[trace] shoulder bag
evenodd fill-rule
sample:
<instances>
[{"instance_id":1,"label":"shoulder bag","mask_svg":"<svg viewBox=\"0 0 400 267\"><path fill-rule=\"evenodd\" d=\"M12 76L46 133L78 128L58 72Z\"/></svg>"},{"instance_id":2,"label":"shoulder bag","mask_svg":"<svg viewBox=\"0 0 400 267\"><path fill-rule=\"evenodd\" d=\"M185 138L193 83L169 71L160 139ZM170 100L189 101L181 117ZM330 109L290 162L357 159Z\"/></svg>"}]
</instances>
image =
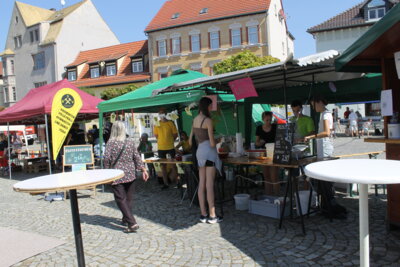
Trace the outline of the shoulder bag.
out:
<instances>
[{"instance_id":1,"label":"shoulder bag","mask_svg":"<svg viewBox=\"0 0 400 267\"><path fill-rule=\"evenodd\" d=\"M126 142L125 140L122 148L118 155L114 161L112 165L111 163L110 169L113 169L118 161L124 150L126 146Z\"/></svg>"}]
</instances>

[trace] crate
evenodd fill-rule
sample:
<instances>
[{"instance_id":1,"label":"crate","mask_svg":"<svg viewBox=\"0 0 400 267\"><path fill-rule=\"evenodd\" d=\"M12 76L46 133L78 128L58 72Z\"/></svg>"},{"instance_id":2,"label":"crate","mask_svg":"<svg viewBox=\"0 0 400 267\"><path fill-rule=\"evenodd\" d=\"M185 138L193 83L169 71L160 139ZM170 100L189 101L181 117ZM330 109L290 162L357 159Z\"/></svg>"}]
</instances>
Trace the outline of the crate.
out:
<instances>
[{"instance_id":1,"label":"crate","mask_svg":"<svg viewBox=\"0 0 400 267\"><path fill-rule=\"evenodd\" d=\"M270 196L263 196L256 200L249 200L249 213L279 219L281 216L281 210L283 207L283 202L281 206L281 204L275 204L274 201L279 198L278 197ZM288 216L290 213L290 206L288 202L287 203L284 216ZM266 200L267 198L268 202L264 200Z\"/></svg>"},{"instance_id":2,"label":"crate","mask_svg":"<svg viewBox=\"0 0 400 267\"><path fill-rule=\"evenodd\" d=\"M48 171L48 163L34 163L36 164L32 164L25 166L24 167L24 171L27 173L37 173L41 171Z\"/></svg>"}]
</instances>

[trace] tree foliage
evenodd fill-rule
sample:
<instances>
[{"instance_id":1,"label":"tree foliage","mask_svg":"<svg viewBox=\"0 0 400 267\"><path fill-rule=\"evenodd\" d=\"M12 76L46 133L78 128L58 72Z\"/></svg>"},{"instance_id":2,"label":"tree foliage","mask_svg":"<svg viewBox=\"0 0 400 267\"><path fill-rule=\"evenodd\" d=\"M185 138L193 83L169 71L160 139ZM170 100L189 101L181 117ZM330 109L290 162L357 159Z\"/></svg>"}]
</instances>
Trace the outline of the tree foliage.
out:
<instances>
[{"instance_id":1,"label":"tree foliage","mask_svg":"<svg viewBox=\"0 0 400 267\"><path fill-rule=\"evenodd\" d=\"M122 95L135 90L138 88L136 85L129 85L129 86L122 88L109 88L101 92L101 99L106 100L108 100Z\"/></svg>"},{"instance_id":2,"label":"tree foliage","mask_svg":"<svg viewBox=\"0 0 400 267\"><path fill-rule=\"evenodd\" d=\"M221 62L217 63L213 66L213 70L215 74L219 74L231 72L250 68L275 63L280 61L280 60L271 56L259 57L250 51L246 50L244 51L229 57Z\"/></svg>"}]
</instances>

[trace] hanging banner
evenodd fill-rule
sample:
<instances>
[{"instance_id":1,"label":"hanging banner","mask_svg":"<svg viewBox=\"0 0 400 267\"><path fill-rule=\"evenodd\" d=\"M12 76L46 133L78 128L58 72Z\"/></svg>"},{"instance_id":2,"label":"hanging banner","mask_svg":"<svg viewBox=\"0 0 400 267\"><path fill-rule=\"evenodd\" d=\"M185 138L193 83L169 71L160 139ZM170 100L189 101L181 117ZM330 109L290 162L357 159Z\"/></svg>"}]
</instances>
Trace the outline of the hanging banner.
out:
<instances>
[{"instance_id":1,"label":"hanging banner","mask_svg":"<svg viewBox=\"0 0 400 267\"><path fill-rule=\"evenodd\" d=\"M238 100L249 97L258 97L258 95L253 83L252 79L248 77L249 78L244 78L232 81L228 83L236 99L237 100Z\"/></svg>"},{"instance_id":2,"label":"hanging banner","mask_svg":"<svg viewBox=\"0 0 400 267\"><path fill-rule=\"evenodd\" d=\"M51 114L52 132L52 139L53 159L57 159L56 158L73 123L83 104L80 95L74 90L70 88L63 88L56 93L53 99L52 106Z\"/></svg>"}]
</instances>

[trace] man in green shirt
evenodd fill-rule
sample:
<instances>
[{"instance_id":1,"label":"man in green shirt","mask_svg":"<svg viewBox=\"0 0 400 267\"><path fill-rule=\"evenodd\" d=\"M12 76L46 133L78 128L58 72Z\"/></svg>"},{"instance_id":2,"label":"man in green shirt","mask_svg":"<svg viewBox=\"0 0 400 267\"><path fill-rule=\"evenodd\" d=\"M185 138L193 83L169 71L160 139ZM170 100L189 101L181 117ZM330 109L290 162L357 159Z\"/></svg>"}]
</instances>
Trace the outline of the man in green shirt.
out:
<instances>
[{"instance_id":1,"label":"man in green shirt","mask_svg":"<svg viewBox=\"0 0 400 267\"><path fill-rule=\"evenodd\" d=\"M295 123L296 123L295 138L295 142L301 142L305 136L311 135L315 133L315 128L314 123L311 117L302 114L302 109L303 109L301 101L297 100L295 100L291 103L291 107L294 115L295 116L291 117L290 122Z\"/></svg>"}]
</instances>

